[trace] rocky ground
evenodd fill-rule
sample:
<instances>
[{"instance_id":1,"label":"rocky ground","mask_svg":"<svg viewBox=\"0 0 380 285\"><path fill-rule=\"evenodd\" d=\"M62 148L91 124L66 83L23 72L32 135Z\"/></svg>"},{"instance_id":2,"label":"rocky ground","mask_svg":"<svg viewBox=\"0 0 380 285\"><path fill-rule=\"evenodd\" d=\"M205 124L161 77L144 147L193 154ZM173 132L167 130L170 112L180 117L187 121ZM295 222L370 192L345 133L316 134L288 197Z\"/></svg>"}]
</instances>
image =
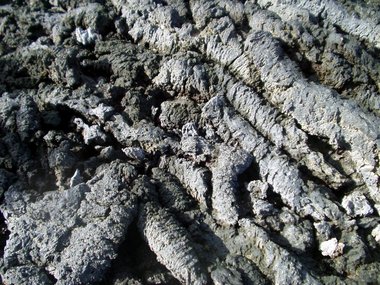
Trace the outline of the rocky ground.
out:
<instances>
[{"instance_id":1,"label":"rocky ground","mask_svg":"<svg viewBox=\"0 0 380 285\"><path fill-rule=\"evenodd\" d=\"M0 2L0 112L1 276L3 284L99 284L380 284L380 196L379 192L380 100L380 1L307 0L271 0L245 1L223 0L97 0L15 0Z\"/></svg>"}]
</instances>

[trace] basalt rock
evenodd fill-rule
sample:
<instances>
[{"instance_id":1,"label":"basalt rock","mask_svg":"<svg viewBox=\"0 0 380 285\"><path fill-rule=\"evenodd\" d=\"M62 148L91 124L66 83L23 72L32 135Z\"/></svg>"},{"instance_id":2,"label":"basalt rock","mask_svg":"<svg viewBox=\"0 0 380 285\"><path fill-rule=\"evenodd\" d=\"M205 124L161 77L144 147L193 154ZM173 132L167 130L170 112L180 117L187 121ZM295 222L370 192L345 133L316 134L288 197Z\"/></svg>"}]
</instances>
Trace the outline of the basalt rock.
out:
<instances>
[{"instance_id":1,"label":"basalt rock","mask_svg":"<svg viewBox=\"0 0 380 285\"><path fill-rule=\"evenodd\" d=\"M322 0L233 1L229 0L167 0L31 1L3 1L0 5L0 208L0 275L3 284L305 284L378 284L380 265L380 116L380 3L376 1Z\"/></svg>"}]
</instances>

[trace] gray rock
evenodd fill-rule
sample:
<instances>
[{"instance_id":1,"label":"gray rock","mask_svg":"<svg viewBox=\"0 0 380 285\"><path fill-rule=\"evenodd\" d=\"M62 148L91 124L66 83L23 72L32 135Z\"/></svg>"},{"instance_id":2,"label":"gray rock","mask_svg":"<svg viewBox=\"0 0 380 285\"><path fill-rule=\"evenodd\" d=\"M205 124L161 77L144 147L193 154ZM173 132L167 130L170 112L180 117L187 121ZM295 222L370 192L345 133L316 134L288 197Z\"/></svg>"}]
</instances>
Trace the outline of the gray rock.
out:
<instances>
[{"instance_id":1,"label":"gray rock","mask_svg":"<svg viewBox=\"0 0 380 285\"><path fill-rule=\"evenodd\" d=\"M332 234L332 228L330 224L326 222L317 222L319 223L314 223L314 226L318 235L321 236L322 239L326 240L330 238Z\"/></svg>"},{"instance_id":2,"label":"gray rock","mask_svg":"<svg viewBox=\"0 0 380 285\"><path fill-rule=\"evenodd\" d=\"M200 111L196 104L191 100L187 98L179 98L172 101L166 101L161 104L161 113L159 117L160 121L162 127L167 128L173 129L177 128L180 129L186 124L192 122L198 122L200 115Z\"/></svg>"},{"instance_id":3,"label":"gray rock","mask_svg":"<svg viewBox=\"0 0 380 285\"><path fill-rule=\"evenodd\" d=\"M231 269L227 267L220 266L211 272L211 277L214 284L230 284L235 285L244 284L242 280L241 273L236 270Z\"/></svg>"},{"instance_id":4,"label":"gray rock","mask_svg":"<svg viewBox=\"0 0 380 285\"><path fill-rule=\"evenodd\" d=\"M297 127L295 121L284 118L281 120L281 114L275 109L265 103L252 89L238 82L228 89L227 97L235 108L240 113L254 126L264 135L270 139L278 148L284 148L291 156L307 166L315 175L325 181L329 181L330 185L341 186L346 180L338 171L326 162L322 154L314 151L308 146L308 135L303 131Z\"/></svg>"},{"instance_id":5,"label":"gray rock","mask_svg":"<svg viewBox=\"0 0 380 285\"><path fill-rule=\"evenodd\" d=\"M207 201L209 197L209 188L208 181L209 171L206 169L201 167L197 167L190 161L183 159L178 159L170 157L171 158L164 158L160 164L160 167L164 167L168 169L168 171L177 177L181 182L184 185L189 189L189 193L192 197L198 201L201 207L207 208Z\"/></svg>"},{"instance_id":6,"label":"gray rock","mask_svg":"<svg viewBox=\"0 0 380 285\"><path fill-rule=\"evenodd\" d=\"M287 4L306 9L315 15L322 14L324 18L332 24L337 24L344 30L349 33L369 41L376 46L379 47L378 36L380 32L379 26L371 18L365 19L358 18L352 13L346 10L343 5L334 0L328 1L321 1L314 3L310 3L306 1L297 1L293 2L285 0L285 1L275 1L273 6L270 1L263 0L265 1L258 1L259 4L265 6L269 3L269 8L277 11L282 8Z\"/></svg>"},{"instance_id":7,"label":"gray rock","mask_svg":"<svg viewBox=\"0 0 380 285\"><path fill-rule=\"evenodd\" d=\"M380 226L378 225L372 230L371 234L378 243L380 243Z\"/></svg>"},{"instance_id":8,"label":"gray rock","mask_svg":"<svg viewBox=\"0 0 380 285\"><path fill-rule=\"evenodd\" d=\"M275 207L270 203L262 199L252 199L252 211L256 217L260 218L264 218L272 215L277 212L276 211Z\"/></svg>"},{"instance_id":9,"label":"gray rock","mask_svg":"<svg viewBox=\"0 0 380 285\"><path fill-rule=\"evenodd\" d=\"M39 112L36 104L31 97L26 96L19 99L20 108L17 113L16 122L19 135L22 141L29 139L36 135L36 133L40 128L40 123Z\"/></svg>"},{"instance_id":10,"label":"gray rock","mask_svg":"<svg viewBox=\"0 0 380 285\"><path fill-rule=\"evenodd\" d=\"M128 158L140 161L143 161L145 158L145 152L141 148L133 147L127 147L121 150L124 152L124 153Z\"/></svg>"},{"instance_id":11,"label":"gray rock","mask_svg":"<svg viewBox=\"0 0 380 285\"><path fill-rule=\"evenodd\" d=\"M156 254L159 262L163 263L173 274L180 281L185 284L207 284L207 278L193 249L192 250L191 242L187 236L186 233L164 209L160 209L153 204L146 204L139 217L139 227L150 247Z\"/></svg>"},{"instance_id":12,"label":"gray rock","mask_svg":"<svg viewBox=\"0 0 380 285\"><path fill-rule=\"evenodd\" d=\"M26 195L18 189L6 191L5 202L2 211L7 219L11 234L4 253L5 282L10 282L19 276L23 271L16 269L34 263L34 268L25 267L25 274L29 274L30 270L40 271L39 267L43 268L57 280L57 284L77 283L84 284L102 280L105 272L115 257L117 248L123 240L129 224L132 220L136 212L136 205L132 196L121 189L125 185L124 181L116 179L114 175L119 171L130 177L134 176L134 169L130 166L116 163L104 169L99 169L99 174L86 184L81 184L61 192L48 192L41 196L34 194ZM25 202L16 209L13 204L23 198ZM43 272L37 275L44 279Z\"/></svg>"},{"instance_id":13,"label":"gray rock","mask_svg":"<svg viewBox=\"0 0 380 285\"><path fill-rule=\"evenodd\" d=\"M377 284L380 265L379 242L379 158L380 116L379 5L374 1L328 0L324 1L284 0L269 1L197 0L110 0L94 1L9 1L0 7L0 226L1 278L4 284L353 284Z\"/></svg>"},{"instance_id":14,"label":"gray rock","mask_svg":"<svg viewBox=\"0 0 380 285\"><path fill-rule=\"evenodd\" d=\"M100 105L95 108L90 110L89 113L90 115L94 115L95 116L103 123L109 119L112 115L114 113L114 109L110 106L107 106L102 103Z\"/></svg>"},{"instance_id":15,"label":"gray rock","mask_svg":"<svg viewBox=\"0 0 380 285\"><path fill-rule=\"evenodd\" d=\"M194 123L187 123L182 127L181 148L185 155L189 156L192 159L197 162L202 162L207 161L210 157L213 151L211 146L206 139L199 135Z\"/></svg>"},{"instance_id":16,"label":"gray rock","mask_svg":"<svg viewBox=\"0 0 380 285\"><path fill-rule=\"evenodd\" d=\"M84 3L79 7L75 7L75 9L71 9L60 18L58 22L52 27L53 33L53 40L55 44L59 44L75 30L76 40L82 44L86 45L91 43L100 36L95 31L102 34L107 27L111 22L110 16L105 6L97 3ZM64 5L64 3L60 3L56 6ZM85 28L84 31L81 26Z\"/></svg>"},{"instance_id":17,"label":"gray rock","mask_svg":"<svg viewBox=\"0 0 380 285\"><path fill-rule=\"evenodd\" d=\"M82 131L82 133L85 144L103 144L105 143L107 138L106 136L98 125L92 125L90 126L86 124L79 118L75 118L73 122L77 125L77 129Z\"/></svg>"},{"instance_id":18,"label":"gray rock","mask_svg":"<svg viewBox=\"0 0 380 285\"><path fill-rule=\"evenodd\" d=\"M215 164L212 168L212 184L213 188L212 199L212 205L215 219L225 225L234 225L238 221L239 216L236 197L238 189L238 175L243 173L250 165L252 161L252 157L248 153L241 149L235 149L227 147L221 147Z\"/></svg>"},{"instance_id":19,"label":"gray rock","mask_svg":"<svg viewBox=\"0 0 380 285\"><path fill-rule=\"evenodd\" d=\"M240 254L255 262L264 273L270 275L274 282L280 284L284 284L290 282L296 282L296 284L320 284L320 282L309 272L291 255L285 250L271 241L269 239L264 230L254 224L253 222L243 218L240 222L241 228L241 233L231 242L242 242L243 239L246 245L241 248ZM294 280L293 278L297 276Z\"/></svg>"},{"instance_id":20,"label":"gray rock","mask_svg":"<svg viewBox=\"0 0 380 285\"><path fill-rule=\"evenodd\" d=\"M67 140L64 140L58 144L58 146L51 148L48 154L48 159L49 167L54 170L57 182L55 183L59 187L64 187L65 181L68 177L68 175L71 175L74 167L78 160L78 158L75 153L71 149L73 146L71 142ZM45 136L46 140L48 138Z\"/></svg>"},{"instance_id":21,"label":"gray rock","mask_svg":"<svg viewBox=\"0 0 380 285\"><path fill-rule=\"evenodd\" d=\"M373 209L368 201L364 195L358 192L354 192L344 197L342 201L342 205L346 211L348 215L355 216L353 217L370 215L373 213Z\"/></svg>"},{"instance_id":22,"label":"gray rock","mask_svg":"<svg viewBox=\"0 0 380 285\"><path fill-rule=\"evenodd\" d=\"M4 169L0 169L0 187L5 191L12 185L16 177L13 173Z\"/></svg>"},{"instance_id":23,"label":"gray rock","mask_svg":"<svg viewBox=\"0 0 380 285\"><path fill-rule=\"evenodd\" d=\"M152 176L157 182L158 187L158 191L160 198L160 200L165 207L176 211L180 213L190 210L193 204L194 200L191 199L185 190L176 177L159 168L152 168Z\"/></svg>"},{"instance_id":24,"label":"gray rock","mask_svg":"<svg viewBox=\"0 0 380 285\"><path fill-rule=\"evenodd\" d=\"M362 112L354 102L346 102L337 97L335 93L327 88L306 82L292 61L283 55L283 51L277 42L268 35L262 32L257 32L249 36L245 43L246 49L253 50L257 48L262 50L269 57L257 58L257 67L261 73L261 80L265 81L266 85L269 90L276 90L287 89L283 92L275 92L270 98L272 103L281 106L282 112L286 114L290 114L311 134L328 137L331 145L340 145L343 139L349 141L355 150L352 156L353 161L358 165L362 165L360 172L371 192L371 196L376 200L374 191L375 172L372 149L377 148L376 133L379 133L376 126L377 117ZM323 107L326 111L318 117L314 110ZM300 100L300 94L309 98L307 102ZM255 63L255 58L258 53L251 53L252 58ZM359 120L353 120L354 116L364 118ZM336 123L336 119L339 112L339 123ZM325 121L326 125L321 126L321 121ZM276 53L275 59L271 56ZM282 74L281 79L277 75ZM316 103L320 104L317 108Z\"/></svg>"},{"instance_id":25,"label":"gray rock","mask_svg":"<svg viewBox=\"0 0 380 285\"><path fill-rule=\"evenodd\" d=\"M158 85L164 87L169 87L173 89L178 92L188 95L188 90L193 90L203 94L208 92L209 84L209 76L205 67L194 54L189 52L185 54L180 54L177 56L178 58L171 59L167 61L160 67L160 71L158 75L153 79L153 82ZM194 94L189 94L193 97L194 97ZM186 101L184 98L181 100Z\"/></svg>"},{"instance_id":26,"label":"gray rock","mask_svg":"<svg viewBox=\"0 0 380 285\"><path fill-rule=\"evenodd\" d=\"M27 94L16 94L4 93L1 97L0 123L3 128L13 132L16 129L22 141L30 140L35 136L37 131L41 128L40 123L39 111L33 99Z\"/></svg>"},{"instance_id":27,"label":"gray rock","mask_svg":"<svg viewBox=\"0 0 380 285\"><path fill-rule=\"evenodd\" d=\"M292 247L296 252L302 252L306 253L314 246L314 240L313 231L310 223L306 223L289 224L285 226L281 233L281 234Z\"/></svg>"},{"instance_id":28,"label":"gray rock","mask_svg":"<svg viewBox=\"0 0 380 285\"><path fill-rule=\"evenodd\" d=\"M25 266L20 266L9 269L4 275L3 280L7 282L7 284L21 284L19 285L28 284L34 285L41 284L54 284L50 277L48 273L34 265L23 265Z\"/></svg>"},{"instance_id":29,"label":"gray rock","mask_svg":"<svg viewBox=\"0 0 380 285\"><path fill-rule=\"evenodd\" d=\"M284 203L288 204L291 208L300 213L313 215L318 220L323 219L323 216L330 214L323 210L324 206L317 205L322 201L314 199L315 206L306 193L306 186L299 176L298 171L294 166L289 163L285 157L278 154L275 151L265 139L244 120L234 114L232 109L229 108L223 98L217 96L213 98L204 106L202 116L212 122L218 129L218 134L227 141L232 138L239 141L240 145L246 150L252 153L255 159L259 161L260 176L265 177L268 183L272 185L274 191L280 194Z\"/></svg>"},{"instance_id":30,"label":"gray rock","mask_svg":"<svg viewBox=\"0 0 380 285\"><path fill-rule=\"evenodd\" d=\"M250 260L244 257L239 255L237 256L232 255L228 255L225 260L226 264L230 267L234 268L239 272L241 273L241 277L244 284L254 285L256 284L258 285L269 284L269 283L257 267L255 263L251 262L250 261Z\"/></svg>"}]
</instances>

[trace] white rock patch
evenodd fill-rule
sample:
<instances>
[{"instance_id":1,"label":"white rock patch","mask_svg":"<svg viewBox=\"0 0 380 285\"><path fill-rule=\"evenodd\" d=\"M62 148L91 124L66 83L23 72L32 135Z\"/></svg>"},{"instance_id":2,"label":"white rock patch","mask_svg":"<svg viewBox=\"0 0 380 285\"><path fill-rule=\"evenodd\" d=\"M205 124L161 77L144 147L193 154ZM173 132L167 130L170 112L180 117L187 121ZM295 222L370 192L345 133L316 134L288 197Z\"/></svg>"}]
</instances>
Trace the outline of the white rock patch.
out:
<instances>
[{"instance_id":1,"label":"white rock patch","mask_svg":"<svg viewBox=\"0 0 380 285\"><path fill-rule=\"evenodd\" d=\"M78 28L75 29L75 32L76 40L80 43L86 46L87 45L92 44L98 39L100 39L100 35L96 33L93 29L89 28L85 30L82 29L78 27Z\"/></svg>"},{"instance_id":2,"label":"white rock patch","mask_svg":"<svg viewBox=\"0 0 380 285\"><path fill-rule=\"evenodd\" d=\"M344 197L342 201L342 205L346 211L348 215L355 217L362 216L367 216L372 214L373 213L373 209L368 201L364 195L358 192L354 192Z\"/></svg>"},{"instance_id":3,"label":"white rock patch","mask_svg":"<svg viewBox=\"0 0 380 285\"><path fill-rule=\"evenodd\" d=\"M378 225L373 229L371 233L372 235L379 244L380 242L380 224Z\"/></svg>"},{"instance_id":4,"label":"white rock patch","mask_svg":"<svg viewBox=\"0 0 380 285\"><path fill-rule=\"evenodd\" d=\"M325 241L320 244L320 249L322 253L323 256L329 256L332 258L334 258L342 254L343 254L344 244L342 243L338 243L338 241L336 238L332 238L332 239Z\"/></svg>"}]
</instances>

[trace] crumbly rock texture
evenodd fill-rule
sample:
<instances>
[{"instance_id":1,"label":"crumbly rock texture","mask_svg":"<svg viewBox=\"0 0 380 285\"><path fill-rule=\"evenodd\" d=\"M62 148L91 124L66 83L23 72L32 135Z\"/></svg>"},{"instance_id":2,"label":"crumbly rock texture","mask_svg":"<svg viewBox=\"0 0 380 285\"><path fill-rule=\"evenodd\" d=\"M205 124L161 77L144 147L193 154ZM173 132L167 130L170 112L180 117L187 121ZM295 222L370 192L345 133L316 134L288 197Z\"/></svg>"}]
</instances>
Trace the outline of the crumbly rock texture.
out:
<instances>
[{"instance_id":1,"label":"crumbly rock texture","mask_svg":"<svg viewBox=\"0 0 380 285\"><path fill-rule=\"evenodd\" d=\"M373 0L246 0L68 0L20 0L0 2L0 283L10 285L30 285L235 284L380 284L380 2Z\"/></svg>"}]
</instances>

